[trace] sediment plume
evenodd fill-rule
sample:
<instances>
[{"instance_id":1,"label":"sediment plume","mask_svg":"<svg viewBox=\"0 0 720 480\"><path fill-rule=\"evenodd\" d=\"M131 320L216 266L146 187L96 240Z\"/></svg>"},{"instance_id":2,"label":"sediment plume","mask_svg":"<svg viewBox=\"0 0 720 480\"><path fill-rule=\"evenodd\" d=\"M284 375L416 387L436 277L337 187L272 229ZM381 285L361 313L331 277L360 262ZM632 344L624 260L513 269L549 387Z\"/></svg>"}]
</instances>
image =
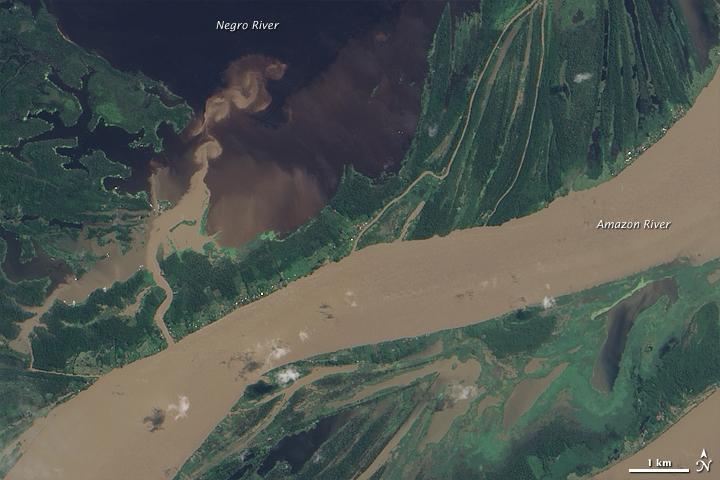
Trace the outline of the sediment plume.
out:
<instances>
[{"instance_id":1,"label":"sediment plume","mask_svg":"<svg viewBox=\"0 0 720 480\"><path fill-rule=\"evenodd\" d=\"M266 109L273 100L267 89L267 82L281 79L287 67L277 60L259 55L250 55L232 62L222 76L226 85L206 101L205 110L202 116L187 128L187 133L197 145L193 155L195 164L202 165L209 161L213 176L222 178L211 187L211 213L208 224L210 234L220 233L224 245L242 245L260 233L271 230L290 230L305 222L320 210L326 202L311 175L300 168L283 168L275 159L259 158L244 147L244 140L252 134L253 115Z\"/></svg>"}]
</instances>

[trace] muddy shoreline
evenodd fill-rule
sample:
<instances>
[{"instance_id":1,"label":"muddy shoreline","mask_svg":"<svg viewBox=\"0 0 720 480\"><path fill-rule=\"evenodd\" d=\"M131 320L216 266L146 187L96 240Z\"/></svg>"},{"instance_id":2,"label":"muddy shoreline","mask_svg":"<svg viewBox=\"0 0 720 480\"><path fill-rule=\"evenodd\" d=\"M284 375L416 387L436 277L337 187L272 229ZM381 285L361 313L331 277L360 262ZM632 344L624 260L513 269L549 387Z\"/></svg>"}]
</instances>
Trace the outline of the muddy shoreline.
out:
<instances>
[{"instance_id":1,"label":"muddy shoreline","mask_svg":"<svg viewBox=\"0 0 720 480\"><path fill-rule=\"evenodd\" d=\"M85 391L41 419L22 436L23 455L8 475L8 479L43 478L170 478L242 394L246 382L255 381L263 371L286 362L329 351L479 322L513 309L617 279L678 258L687 258L698 264L720 256L720 221L718 217L720 165L715 161L720 147L720 77L716 77L698 98L695 106L658 142L611 182L555 200L544 210L500 226L460 230L442 238L371 246L325 267L262 300L239 309L154 356L110 372ZM176 403L179 395L191 402L186 417L167 420L162 429L150 434L142 421L156 407ZM619 231L595 229L599 220L621 219L660 219L674 222L671 229ZM248 374L244 380L222 362L244 351L266 360L264 369ZM332 307L334 318L329 321L318 308L322 302ZM474 295L458 299L456 293L469 291Z\"/></svg>"}]
</instances>

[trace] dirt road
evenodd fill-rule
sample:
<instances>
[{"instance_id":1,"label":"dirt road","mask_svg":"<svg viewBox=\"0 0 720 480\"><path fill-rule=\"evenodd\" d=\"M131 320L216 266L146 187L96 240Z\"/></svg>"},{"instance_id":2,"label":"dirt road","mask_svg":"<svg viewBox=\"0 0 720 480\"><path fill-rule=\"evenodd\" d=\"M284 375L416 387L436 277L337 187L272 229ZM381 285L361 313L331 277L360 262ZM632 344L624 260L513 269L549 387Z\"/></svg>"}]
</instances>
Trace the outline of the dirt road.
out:
<instances>
[{"instance_id":1,"label":"dirt road","mask_svg":"<svg viewBox=\"0 0 720 480\"><path fill-rule=\"evenodd\" d=\"M263 370L281 363L332 350L478 322L519 307L616 279L677 258L689 257L697 264L720 256L720 164L717 160L720 149L720 75L701 93L696 105L659 141L614 180L587 191L574 192L533 215L495 227L485 227L455 232L443 238L371 246L325 267L262 300L242 308L173 345L161 353L108 373L87 390L41 419L22 436L23 455L8 475L8 479L48 478L57 479L159 479L171 477L241 395L246 381L254 381ZM142 421L156 407L177 406L181 395L190 403L185 417L168 414L162 429L151 433ZM599 221L641 221L672 221L669 229L609 230L595 228ZM221 363L244 351L266 365L243 380L237 379L238 364Z\"/></svg>"}]
</instances>

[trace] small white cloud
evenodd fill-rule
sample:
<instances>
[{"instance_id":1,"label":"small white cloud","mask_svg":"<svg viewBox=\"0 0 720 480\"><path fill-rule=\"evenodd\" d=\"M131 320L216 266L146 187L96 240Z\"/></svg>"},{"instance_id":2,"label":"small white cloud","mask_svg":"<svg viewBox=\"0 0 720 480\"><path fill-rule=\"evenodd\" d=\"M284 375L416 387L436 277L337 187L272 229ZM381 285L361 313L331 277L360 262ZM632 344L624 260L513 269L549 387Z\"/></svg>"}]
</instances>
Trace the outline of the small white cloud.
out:
<instances>
[{"instance_id":1,"label":"small white cloud","mask_svg":"<svg viewBox=\"0 0 720 480\"><path fill-rule=\"evenodd\" d=\"M300 373L295 370L291 368L285 368L287 369L277 372L277 380L283 385L285 385L296 380L300 377Z\"/></svg>"},{"instance_id":2,"label":"small white cloud","mask_svg":"<svg viewBox=\"0 0 720 480\"><path fill-rule=\"evenodd\" d=\"M448 385L446 392L454 401L468 400L467 399L476 397L478 393L478 389L474 386L469 386L463 387L462 385L454 383L455 384Z\"/></svg>"},{"instance_id":3,"label":"small white cloud","mask_svg":"<svg viewBox=\"0 0 720 480\"><path fill-rule=\"evenodd\" d=\"M168 412L173 411L178 411L177 415L175 416L175 420L182 418L187 417L187 411L189 410L190 404L189 399L184 395L179 396L179 401L177 405L172 404L168 406L167 410Z\"/></svg>"},{"instance_id":4,"label":"small white cloud","mask_svg":"<svg viewBox=\"0 0 720 480\"><path fill-rule=\"evenodd\" d=\"M588 72L584 73L582 73L576 74L573 80L574 83L580 83L589 79L592 77L592 74Z\"/></svg>"},{"instance_id":5,"label":"small white cloud","mask_svg":"<svg viewBox=\"0 0 720 480\"><path fill-rule=\"evenodd\" d=\"M350 290L348 290L345 294L346 300L351 307L355 307L358 305L357 304L354 298L355 296L354 292Z\"/></svg>"},{"instance_id":6,"label":"small white cloud","mask_svg":"<svg viewBox=\"0 0 720 480\"><path fill-rule=\"evenodd\" d=\"M299 337L303 342L308 339L309 339L309 335L308 333L304 331L300 331L299 333Z\"/></svg>"},{"instance_id":7,"label":"small white cloud","mask_svg":"<svg viewBox=\"0 0 720 480\"><path fill-rule=\"evenodd\" d=\"M277 347L272 350L269 356L270 361L271 360L277 360L285 356L289 353L289 349L287 349L283 347Z\"/></svg>"},{"instance_id":8,"label":"small white cloud","mask_svg":"<svg viewBox=\"0 0 720 480\"><path fill-rule=\"evenodd\" d=\"M274 339L266 343L266 347L270 350L266 363L270 363L274 360L278 360L286 355L291 351L287 348L282 346L280 339Z\"/></svg>"},{"instance_id":9,"label":"small white cloud","mask_svg":"<svg viewBox=\"0 0 720 480\"><path fill-rule=\"evenodd\" d=\"M544 309L548 309L553 307L556 305L556 301L554 298L545 296L542 302L543 307Z\"/></svg>"}]
</instances>

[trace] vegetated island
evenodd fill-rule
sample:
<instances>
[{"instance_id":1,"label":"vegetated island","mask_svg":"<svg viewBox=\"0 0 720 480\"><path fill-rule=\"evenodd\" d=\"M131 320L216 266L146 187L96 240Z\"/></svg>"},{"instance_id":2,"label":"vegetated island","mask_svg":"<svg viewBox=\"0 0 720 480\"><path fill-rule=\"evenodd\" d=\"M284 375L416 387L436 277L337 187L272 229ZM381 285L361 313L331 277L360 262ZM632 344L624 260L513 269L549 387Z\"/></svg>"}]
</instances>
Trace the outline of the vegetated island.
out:
<instances>
[{"instance_id":1,"label":"vegetated island","mask_svg":"<svg viewBox=\"0 0 720 480\"><path fill-rule=\"evenodd\" d=\"M720 267L720 258L698 267L675 262L627 278L511 312L493 320L413 338L401 339L323 354L274 368L248 387L241 398L178 472L175 479L304 479L369 478L375 479L430 478L585 478L634 453L662 433L720 385L720 284L715 275Z\"/></svg>"}]
</instances>

